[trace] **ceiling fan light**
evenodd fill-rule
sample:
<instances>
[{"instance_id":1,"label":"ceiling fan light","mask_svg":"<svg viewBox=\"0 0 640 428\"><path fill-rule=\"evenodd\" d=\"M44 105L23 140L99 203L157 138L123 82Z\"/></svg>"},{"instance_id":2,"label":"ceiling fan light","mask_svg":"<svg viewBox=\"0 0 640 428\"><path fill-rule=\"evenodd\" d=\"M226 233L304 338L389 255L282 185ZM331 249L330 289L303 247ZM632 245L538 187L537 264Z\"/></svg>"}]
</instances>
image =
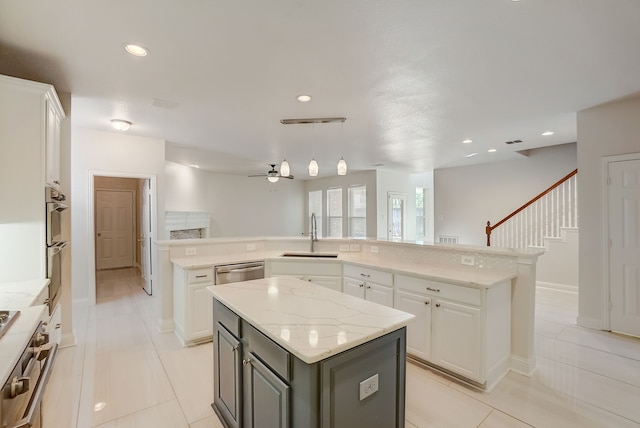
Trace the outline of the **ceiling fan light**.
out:
<instances>
[{"instance_id":1,"label":"ceiling fan light","mask_svg":"<svg viewBox=\"0 0 640 428\"><path fill-rule=\"evenodd\" d=\"M341 157L337 164L337 174L340 175L346 175L347 173L347 164L345 160Z\"/></svg>"},{"instance_id":2,"label":"ceiling fan light","mask_svg":"<svg viewBox=\"0 0 640 428\"><path fill-rule=\"evenodd\" d=\"M281 176L285 176L285 177L290 175L290 166L288 162L285 157L280 166L280 172Z\"/></svg>"},{"instance_id":3,"label":"ceiling fan light","mask_svg":"<svg viewBox=\"0 0 640 428\"><path fill-rule=\"evenodd\" d=\"M274 183L278 182L279 178L278 176L268 176L267 179L270 183Z\"/></svg>"},{"instance_id":4,"label":"ceiling fan light","mask_svg":"<svg viewBox=\"0 0 640 428\"><path fill-rule=\"evenodd\" d=\"M317 161L314 159L312 159L309 164L308 170L310 176L314 177L318 175L319 170Z\"/></svg>"}]
</instances>

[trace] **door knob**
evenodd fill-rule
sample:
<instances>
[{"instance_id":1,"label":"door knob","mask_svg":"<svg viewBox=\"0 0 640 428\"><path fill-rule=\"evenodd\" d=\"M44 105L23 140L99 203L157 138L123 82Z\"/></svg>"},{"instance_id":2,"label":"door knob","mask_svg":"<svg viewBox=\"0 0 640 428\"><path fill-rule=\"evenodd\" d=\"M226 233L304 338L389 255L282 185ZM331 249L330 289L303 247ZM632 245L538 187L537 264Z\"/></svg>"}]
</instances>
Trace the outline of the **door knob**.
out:
<instances>
[{"instance_id":1,"label":"door knob","mask_svg":"<svg viewBox=\"0 0 640 428\"><path fill-rule=\"evenodd\" d=\"M101 235L100 231L99 233L98 231L97 236L100 237Z\"/></svg>"}]
</instances>

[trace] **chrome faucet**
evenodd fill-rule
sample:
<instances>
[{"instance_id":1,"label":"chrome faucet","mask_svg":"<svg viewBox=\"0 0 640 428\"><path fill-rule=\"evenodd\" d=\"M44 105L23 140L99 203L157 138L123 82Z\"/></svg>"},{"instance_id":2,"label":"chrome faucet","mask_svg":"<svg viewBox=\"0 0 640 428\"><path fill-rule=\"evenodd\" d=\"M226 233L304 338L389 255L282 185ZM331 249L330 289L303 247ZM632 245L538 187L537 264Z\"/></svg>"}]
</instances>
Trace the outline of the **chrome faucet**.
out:
<instances>
[{"instance_id":1,"label":"chrome faucet","mask_svg":"<svg viewBox=\"0 0 640 428\"><path fill-rule=\"evenodd\" d=\"M311 230L310 234L311 240L311 245L310 249L313 254L315 245L314 243L318 241L317 232L317 226L316 217L315 213L312 213L311 218Z\"/></svg>"}]
</instances>

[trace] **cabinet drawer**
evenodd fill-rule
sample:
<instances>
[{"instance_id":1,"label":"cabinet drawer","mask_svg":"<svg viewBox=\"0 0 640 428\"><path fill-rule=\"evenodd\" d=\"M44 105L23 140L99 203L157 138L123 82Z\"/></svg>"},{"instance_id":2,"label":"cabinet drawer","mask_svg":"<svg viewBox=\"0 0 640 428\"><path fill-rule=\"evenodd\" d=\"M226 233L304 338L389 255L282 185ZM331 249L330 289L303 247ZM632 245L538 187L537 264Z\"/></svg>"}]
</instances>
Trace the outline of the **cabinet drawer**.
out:
<instances>
[{"instance_id":1,"label":"cabinet drawer","mask_svg":"<svg viewBox=\"0 0 640 428\"><path fill-rule=\"evenodd\" d=\"M213 268L204 268L202 269L196 269L188 270L188 283L192 283L213 282Z\"/></svg>"},{"instance_id":2,"label":"cabinet drawer","mask_svg":"<svg viewBox=\"0 0 640 428\"><path fill-rule=\"evenodd\" d=\"M232 311L218 301L214 299L213 314L213 319L221 324L228 330L238 338L240 338L240 318Z\"/></svg>"},{"instance_id":3,"label":"cabinet drawer","mask_svg":"<svg viewBox=\"0 0 640 428\"><path fill-rule=\"evenodd\" d=\"M466 303L480 307L482 300L482 290L474 288L461 286L419 278L401 275L396 275L395 280L395 286L397 289L419 294L425 296L434 296Z\"/></svg>"},{"instance_id":4,"label":"cabinet drawer","mask_svg":"<svg viewBox=\"0 0 640 428\"><path fill-rule=\"evenodd\" d=\"M353 265L345 264L344 267L344 276L348 276L353 278L357 278L366 281L374 282L382 285L393 286L393 275L389 272L381 271L364 267L357 266Z\"/></svg>"},{"instance_id":5,"label":"cabinet drawer","mask_svg":"<svg viewBox=\"0 0 640 428\"><path fill-rule=\"evenodd\" d=\"M285 350L245 321L245 337L251 351L256 355L267 365L274 371L287 381L291 381L291 373L290 354Z\"/></svg>"}]
</instances>

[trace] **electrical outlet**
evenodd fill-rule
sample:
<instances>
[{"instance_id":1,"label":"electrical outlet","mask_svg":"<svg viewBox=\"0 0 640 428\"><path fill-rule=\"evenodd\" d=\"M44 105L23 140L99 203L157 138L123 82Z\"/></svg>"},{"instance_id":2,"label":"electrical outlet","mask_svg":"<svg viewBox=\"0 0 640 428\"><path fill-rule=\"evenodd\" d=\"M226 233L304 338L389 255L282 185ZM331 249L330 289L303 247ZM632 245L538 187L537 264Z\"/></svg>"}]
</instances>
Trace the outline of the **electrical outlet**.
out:
<instances>
[{"instance_id":1,"label":"electrical outlet","mask_svg":"<svg viewBox=\"0 0 640 428\"><path fill-rule=\"evenodd\" d=\"M360 251L360 245L358 244L350 244L349 248L351 252L352 251Z\"/></svg>"},{"instance_id":2,"label":"electrical outlet","mask_svg":"<svg viewBox=\"0 0 640 428\"><path fill-rule=\"evenodd\" d=\"M379 253L379 250L377 246L371 246L370 248L370 252L375 254Z\"/></svg>"},{"instance_id":3,"label":"electrical outlet","mask_svg":"<svg viewBox=\"0 0 640 428\"><path fill-rule=\"evenodd\" d=\"M359 388L359 397L360 401L361 401L378 391L379 380L379 376L380 375L376 374L361 382L360 381Z\"/></svg>"},{"instance_id":4,"label":"electrical outlet","mask_svg":"<svg viewBox=\"0 0 640 428\"><path fill-rule=\"evenodd\" d=\"M341 244L339 248L339 251L348 252L349 250L349 245L347 244Z\"/></svg>"},{"instance_id":5,"label":"electrical outlet","mask_svg":"<svg viewBox=\"0 0 640 428\"><path fill-rule=\"evenodd\" d=\"M196 255L197 253L197 249L194 247L189 247L185 249L185 255L189 256L190 255Z\"/></svg>"},{"instance_id":6,"label":"electrical outlet","mask_svg":"<svg viewBox=\"0 0 640 428\"><path fill-rule=\"evenodd\" d=\"M462 255L461 258L461 263L464 265L474 266L475 262L474 256L466 255Z\"/></svg>"},{"instance_id":7,"label":"electrical outlet","mask_svg":"<svg viewBox=\"0 0 640 428\"><path fill-rule=\"evenodd\" d=\"M246 251L255 251L256 249L256 245L253 243L251 243L246 245Z\"/></svg>"}]
</instances>

